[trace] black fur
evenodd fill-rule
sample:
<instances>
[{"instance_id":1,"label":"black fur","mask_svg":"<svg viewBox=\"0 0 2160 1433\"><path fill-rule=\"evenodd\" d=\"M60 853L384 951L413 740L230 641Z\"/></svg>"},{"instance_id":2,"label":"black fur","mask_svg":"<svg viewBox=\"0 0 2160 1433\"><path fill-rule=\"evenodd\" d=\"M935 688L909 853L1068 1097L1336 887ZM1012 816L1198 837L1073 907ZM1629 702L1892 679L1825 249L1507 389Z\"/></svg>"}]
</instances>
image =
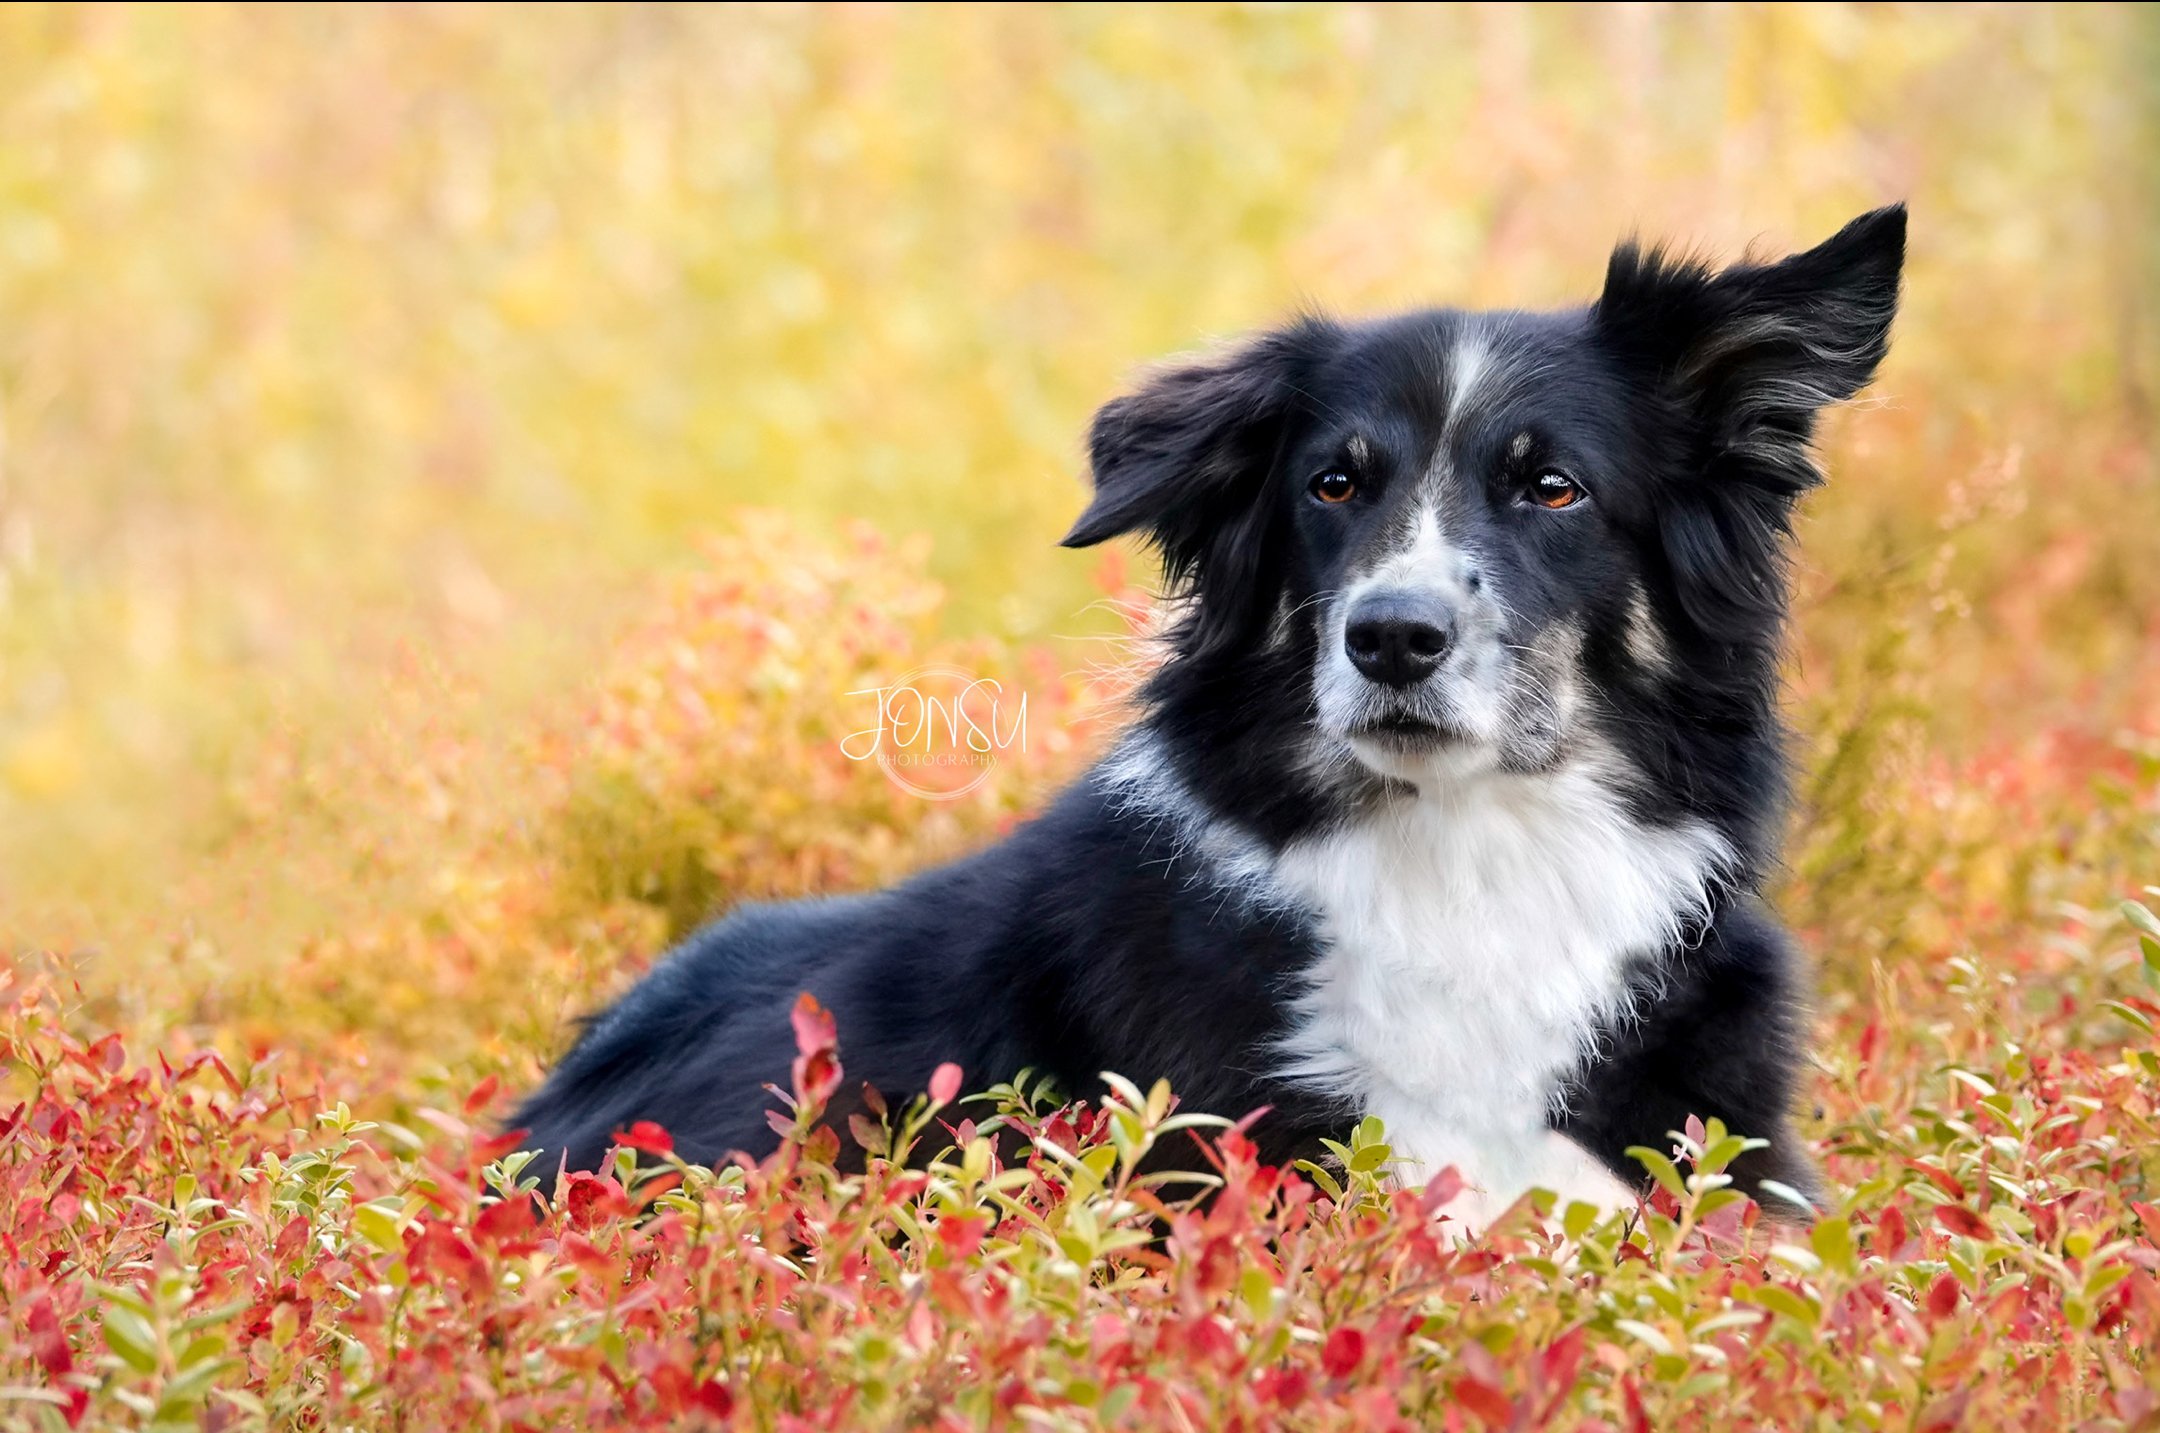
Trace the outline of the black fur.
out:
<instances>
[{"instance_id":1,"label":"black fur","mask_svg":"<svg viewBox=\"0 0 2160 1433\"><path fill-rule=\"evenodd\" d=\"M1738 1172L1807 1188L1812 1178L1787 1124L1802 1040L1801 977L1757 890L1774 861L1787 767L1775 691L1792 503L1820 478L1808 451L1816 412L1863 387L1884 352L1903 260L1904 212L1872 212L1807 254L1719 271L1630 244L1614 253L1602 297L1589 308L1551 314L1427 312L1356 325L1309 317L1214 359L1172 368L1100 411L1089 440L1097 497L1065 540L1075 547L1138 531L1158 546L1173 590L1191 596L1140 718L1205 816L1276 851L1387 797L1386 779L1312 762L1319 628L1294 616L1338 585L1365 532L1394 520L1385 495L1441 455L1460 471L1449 520L1471 530L1527 619L1574 622L1595 728L1626 757L1625 799L1639 822L1705 822L1738 854L1711 913L1671 949L1641 952L1642 1017L1612 1031L1554 1123L1629 1180L1628 1144L1658 1145L1692 1113L1775 1141ZM1318 952L1312 926L1293 912L1245 910L1196 882L1171 833L1133 816L1100 767L1002 844L878 894L743 909L696 935L593 1025L516 1118L542 1150L590 1168L628 1122L657 1120L697 1159L770 1149L765 1083L785 1084L792 1047L787 1007L806 988L835 1012L848 1079L896 1094L922 1089L939 1061L958 1061L976 1087L1034 1066L1084 1096L1104 1070L1171 1080L1187 1106L1236 1115L1270 1105L1254 1132L1269 1157L1286 1158L1342 1131L1358 1112L1271 1074L1291 992ZM1443 356L1473 322L1510 367L1506 394L1450 428ZM1554 463L1592 476L1586 512L1523 515L1524 473ZM1363 518L1322 511L1306 491L1312 473L1356 463L1374 500ZM1629 602L1646 603L1662 646L1654 663L1629 638Z\"/></svg>"}]
</instances>

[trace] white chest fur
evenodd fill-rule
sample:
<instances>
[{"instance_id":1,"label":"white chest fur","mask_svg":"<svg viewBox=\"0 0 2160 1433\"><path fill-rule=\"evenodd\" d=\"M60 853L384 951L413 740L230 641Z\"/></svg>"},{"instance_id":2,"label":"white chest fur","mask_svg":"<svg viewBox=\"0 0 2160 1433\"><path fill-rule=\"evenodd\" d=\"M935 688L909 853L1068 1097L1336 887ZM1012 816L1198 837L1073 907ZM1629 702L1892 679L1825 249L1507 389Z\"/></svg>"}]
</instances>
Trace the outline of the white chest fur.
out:
<instances>
[{"instance_id":1,"label":"white chest fur","mask_svg":"<svg viewBox=\"0 0 2160 1433\"><path fill-rule=\"evenodd\" d=\"M1602 1028L1624 1016L1629 962L1667 944L1729 853L1708 828L1652 828L1633 821L1593 766L1578 765L1535 777L1493 772L1432 785L1347 828L1284 849L1269 873L1278 892L1316 916L1325 950L1298 1005L1299 1023L1285 1047L1283 1073L1348 1097L1385 1122L1405 1178L1419 1181L1453 1164L1473 1187L1459 1214L1479 1225L1534 1185L1604 1205L1627 1201L1626 1191L1570 1141L1547 1130L1546 1115Z\"/></svg>"}]
</instances>

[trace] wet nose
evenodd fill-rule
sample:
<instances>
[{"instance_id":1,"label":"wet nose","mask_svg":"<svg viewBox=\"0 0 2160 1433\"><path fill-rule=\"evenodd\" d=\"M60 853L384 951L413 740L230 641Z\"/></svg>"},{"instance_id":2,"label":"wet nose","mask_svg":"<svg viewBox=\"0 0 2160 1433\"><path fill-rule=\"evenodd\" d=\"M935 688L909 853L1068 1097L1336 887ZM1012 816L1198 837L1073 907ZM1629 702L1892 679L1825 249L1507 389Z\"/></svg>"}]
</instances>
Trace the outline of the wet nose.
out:
<instances>
[{"instance_id":1,"label":"wet nose","mask_svg":"<svg viewBox=\"0 0 2160 1433\"><path fill-rule=\"evenodd\" d=\"M1377 593L1358 600L1349 615L1345 632L1345 648L1353 664L1367 680L1393 687L1409 686L1428 677L1440 664L1453 637L1453 615L1433 598L1400 593Z\"/></svg>"}]
</instances>

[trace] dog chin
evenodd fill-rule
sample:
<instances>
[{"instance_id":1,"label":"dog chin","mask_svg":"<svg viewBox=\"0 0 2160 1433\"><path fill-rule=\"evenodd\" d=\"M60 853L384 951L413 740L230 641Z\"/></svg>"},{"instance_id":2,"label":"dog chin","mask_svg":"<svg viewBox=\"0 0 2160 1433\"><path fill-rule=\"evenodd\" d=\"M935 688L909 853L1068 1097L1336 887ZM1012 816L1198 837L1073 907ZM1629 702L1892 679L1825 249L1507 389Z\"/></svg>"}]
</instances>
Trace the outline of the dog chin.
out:
<instances>
[{"instance_id":1,"label":"dog chin","mask_svg":"<svg viewBox=\"0 0 2160 1433\"><path fill-rule=\"evenodd\" d=\"M1359 763L1380 776L1421 786L1478 775L1499 767L1499 753L1487 743L1457 729L1412 721L1394 721L1366 725L1345 735L1346 744Z\"/></svg>"}]
</instances>

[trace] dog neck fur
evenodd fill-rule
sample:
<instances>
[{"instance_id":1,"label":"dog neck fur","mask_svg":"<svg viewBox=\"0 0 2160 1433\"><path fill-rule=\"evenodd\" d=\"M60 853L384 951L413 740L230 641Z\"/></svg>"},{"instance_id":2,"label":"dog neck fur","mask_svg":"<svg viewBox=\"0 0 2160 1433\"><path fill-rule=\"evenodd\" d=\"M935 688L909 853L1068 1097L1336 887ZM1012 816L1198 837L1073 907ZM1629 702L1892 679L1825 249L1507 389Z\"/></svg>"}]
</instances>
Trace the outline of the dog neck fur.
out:
<instances>
[{"instance_id":1,"label":"dog neck fur","mask_svg":"<svg viewBox=\"0 0 2160 1433\"><path fill-rule=\"evenodd\" d=\"M1615 754L1593 740L1555 767L1533 773L1466 767L1390 794L1342 820L1273 851L1194 799L1146 730L1130 735L1102 772L1127 809L1155 823L1186 880L1220 889L1226 907L1309 920L1319 949L1278 1052L1282 1076L1384 1120L1402 1178L1418 1183L1453 1165L1472 1186L1453 1216L1478 1226L1534 1186L1613 1208L1634 1196L1548 1124L1565 1106L1569 1082L1601 1037L1629 1019L1632 993L1655 981L1660 957L1684 945L1690 921L1705 914L1734 856L1727 843L1705 825L1647 827L1628 814Z\"/></svg>"}]
</instances>

